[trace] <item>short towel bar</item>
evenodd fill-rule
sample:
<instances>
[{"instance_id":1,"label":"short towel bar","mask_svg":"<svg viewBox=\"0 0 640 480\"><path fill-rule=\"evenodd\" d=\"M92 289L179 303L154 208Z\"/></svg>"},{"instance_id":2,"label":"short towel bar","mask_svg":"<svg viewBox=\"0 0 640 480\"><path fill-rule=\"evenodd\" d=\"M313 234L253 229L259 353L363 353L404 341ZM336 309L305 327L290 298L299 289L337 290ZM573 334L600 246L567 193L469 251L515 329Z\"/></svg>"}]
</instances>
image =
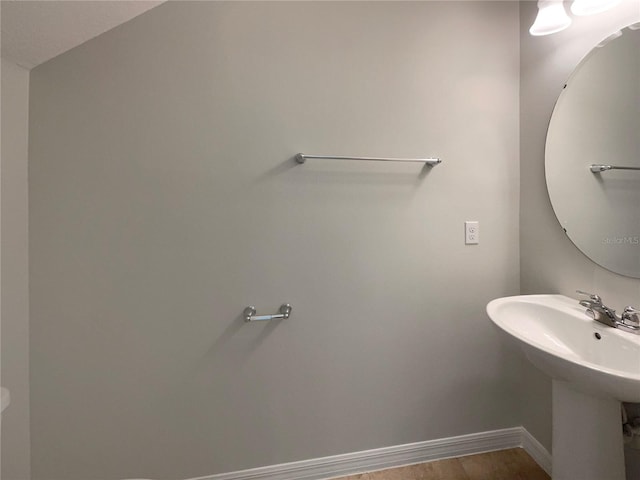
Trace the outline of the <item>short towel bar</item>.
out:
<instances>
[{"instance_id":1,"label":"short towel bar","mask_svg":"<svg viewBox=\"0 0 640 480\"><path fill-rule=\"evenodd\" d=\"M279 314L257 316L255 307L251 306L246 307L243 312L244 317L246 322L263 321L267 321L275 319L285 319L289 318L293 307L289 304L282 304L279 310Z\"/></svg>"}]
</instances>

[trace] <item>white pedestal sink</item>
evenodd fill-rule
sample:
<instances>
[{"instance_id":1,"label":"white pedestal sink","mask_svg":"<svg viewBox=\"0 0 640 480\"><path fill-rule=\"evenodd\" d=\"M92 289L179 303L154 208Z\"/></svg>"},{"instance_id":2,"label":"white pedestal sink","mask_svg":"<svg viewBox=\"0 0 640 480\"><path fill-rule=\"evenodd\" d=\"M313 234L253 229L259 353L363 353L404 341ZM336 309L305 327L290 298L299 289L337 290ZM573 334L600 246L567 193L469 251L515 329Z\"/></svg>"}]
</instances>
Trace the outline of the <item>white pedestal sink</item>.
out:
<instances>
[{"instance_id":1,"label":"white pedestal sink","mask_svg":"<svg viewBox=\"0 0 640 480\"><path fill-rule=\"evenodd\" d=\"M531 362L553 379L553 450L552 471L554 480L625 480L622 430L621 426L620 401L640 402L640 337L596 322L588 317L578 301L561 295L532 295L501 298L491 301L487 306L487 312L494 323L514 342L520 347Z\"/></svg>"}]
</instances>

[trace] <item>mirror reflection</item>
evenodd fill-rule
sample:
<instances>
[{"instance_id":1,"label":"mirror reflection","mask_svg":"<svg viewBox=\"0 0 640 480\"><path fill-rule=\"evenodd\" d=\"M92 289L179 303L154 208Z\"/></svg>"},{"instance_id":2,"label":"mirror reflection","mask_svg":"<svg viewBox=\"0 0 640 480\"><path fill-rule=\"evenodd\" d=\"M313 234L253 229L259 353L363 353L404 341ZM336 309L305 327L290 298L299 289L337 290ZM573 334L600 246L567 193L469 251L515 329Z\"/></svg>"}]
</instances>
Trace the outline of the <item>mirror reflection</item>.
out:
<instances>
[{"instance_id":1,"label":"mirror reflection","mask_svg":"<svg viewBox=\"0 0 640 480\"><path fill-rule=\"evenodd\" d=\"M574 244L593 261L613 272L640 279L640 54L640 31L632 25L595 48L575 70L561 94L553 112L547 136L545 159L546 179L551 202L560 224Z\"/></svg>"}]
</instances>

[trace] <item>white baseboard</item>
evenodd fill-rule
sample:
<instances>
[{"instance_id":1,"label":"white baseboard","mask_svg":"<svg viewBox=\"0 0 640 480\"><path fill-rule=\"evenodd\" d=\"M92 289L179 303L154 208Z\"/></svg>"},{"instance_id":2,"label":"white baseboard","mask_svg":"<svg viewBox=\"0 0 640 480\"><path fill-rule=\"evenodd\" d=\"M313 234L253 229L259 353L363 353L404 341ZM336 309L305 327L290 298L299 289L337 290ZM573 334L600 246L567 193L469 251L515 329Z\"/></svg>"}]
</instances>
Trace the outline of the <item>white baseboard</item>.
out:
<instances>
[{"instance_id":1,"label":"white baseboard","mask_svg":"<svg viewBox=\"0 0 640 480\"><path fill-rule=\"evenodd\" d=\"M320 480L366 472L448 458L518 447L522 447L546 472L550 474L551 454L523 427L510 428L383 448L288 463L195 478L190 480Z\"/></svg>"},{"instance_id":2,"label":"white baseboard","mask_svg":"<svg viewBox=\"0 0 640 480\"><path fill-rule=\"evenodd\" d=\"M547 450L540 442L523 427L520 427L522 432L521 446L535 461L549 476L551 476L552 458L551 454Z\"/></svg>"}]
</instances>

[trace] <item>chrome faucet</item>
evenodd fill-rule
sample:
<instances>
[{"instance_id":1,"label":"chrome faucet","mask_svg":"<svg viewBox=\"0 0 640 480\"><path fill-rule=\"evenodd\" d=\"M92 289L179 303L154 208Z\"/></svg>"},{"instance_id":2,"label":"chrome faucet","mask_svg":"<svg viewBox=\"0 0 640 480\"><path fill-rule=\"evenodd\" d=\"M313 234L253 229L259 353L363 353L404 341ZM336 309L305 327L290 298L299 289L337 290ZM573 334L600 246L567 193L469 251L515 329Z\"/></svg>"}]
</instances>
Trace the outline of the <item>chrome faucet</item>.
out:
<instances>
[{"instance_id":1,"label":"chrome faucet","mask_svg":"<svg viewBox=\"0 0 640 480\"><path fill-rule=\"evenodd\" d=\"M630 306L626 306L623 311L622 315L618 316L615 310L610 308L603 304L600 296L577 290L578 294L588 297L588 299L580 300L579 304L587 309L585 313L591 318L598 322L602 323L611 327L620 329L631 333L640 334L640 309Z\"/></svg>"}]
</instances>

